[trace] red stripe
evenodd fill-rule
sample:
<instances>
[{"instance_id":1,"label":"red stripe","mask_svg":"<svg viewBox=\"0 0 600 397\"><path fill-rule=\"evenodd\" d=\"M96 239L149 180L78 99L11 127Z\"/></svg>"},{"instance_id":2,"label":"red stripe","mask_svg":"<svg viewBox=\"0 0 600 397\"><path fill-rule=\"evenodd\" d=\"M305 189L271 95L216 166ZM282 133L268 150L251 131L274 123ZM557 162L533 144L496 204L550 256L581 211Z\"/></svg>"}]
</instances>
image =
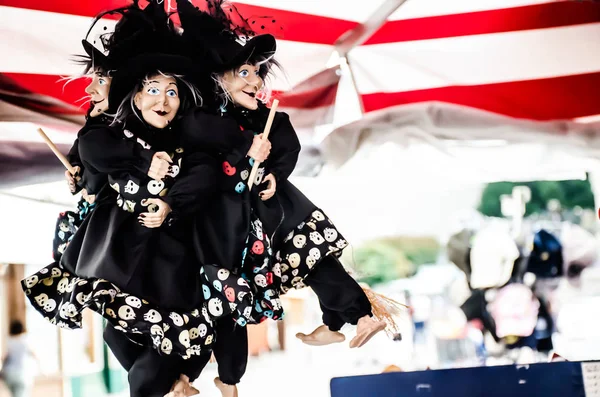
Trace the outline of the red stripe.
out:
<instances>
[{"instance_id":1,"label":"red stripe","mask_svg":"<svg viewBox=\"0 0 600 397\"><path fill-rule=\"evenodd\" d=\"M92 17L101 12L121 7L132 4L132 1L124 0L107 0L85 1L59 0L52 0L48 1L40 0L1 0L0 5L27 9L57 13Z\"/></svg>"},{"instance_id":2,"label":"red stripe","mask_svg":"<svg viewBox=\"0 0 600 397\"><path fill-rule=\"evenodd\" d=\"M333 45L342 34L358 25L356 22L302 13L243 4L234 2L235 6L244 18L248 19L252 27L258 34L265 33L270 33L283 40L311 43ZM2 5L28 9L83 16L92 17L100 12L124 6L132 2L125 0L97 0L93 1L51 0L0 0ZM199 6L204 3L200 0L193 0ZM175 0L170 1L175 7Z\"/></svg>"},{"instance_id":3,"label":"red stripe","mask_svg":"<svg viewBox=\"0 0 600 397\"><path fill-rule=\"evenodd\" d=\"M76 113L83 114L87 111L87 106L85 101L80 100L86 97L85 88L90 81L86 78L82 78L74 80L65 85L65 81L60 81L60 77L55 75L26 74L20 73L3 73L1 74L9 78L18 86L24 90L34 93L52 97L77 107L80 111Z\"/></svg>"},{"instance_id":4,"label":"red stripe","mask_svg":"<svg viewBox=\"0 0 600 397\"><path fill-rule=\"evenodd\" d=\"M363 103L366 111L373 111L393 106L430 101L439 101L467 106L519 118L539 120L569 119L600 114L600 80L600 73L584 74L544 79L472 86L456 86L405 92L385 93L377 93L362 95Z\"/></svg>"},{"instance_id":5,"label":"red stripe","mask_svg":"<svg viewBox=\"0 0 600 397\"><path fill-rule=\"evenodd\" d=\"M389 21L370 38L365 43L365 45L443 38L472 35L551 28L589 23L600 22L600 4L593 2L566 1L551 3L486 11L403 20Z\"/></svg>"},{"instance_id":6,"label":"red stripe","mask_svg":"<svg viewBox=\"0 0 600 397\"><path fill-rule=\"evenodd\" d=\"M292 92L276 92L273 96L279 99L282 107L293 108L313 109L320 107L333 105L335 102L337 92L338 84L336 83L328 86L321 87L308 91L306 91L296 94Z\"/></svg>"}]
</instances>

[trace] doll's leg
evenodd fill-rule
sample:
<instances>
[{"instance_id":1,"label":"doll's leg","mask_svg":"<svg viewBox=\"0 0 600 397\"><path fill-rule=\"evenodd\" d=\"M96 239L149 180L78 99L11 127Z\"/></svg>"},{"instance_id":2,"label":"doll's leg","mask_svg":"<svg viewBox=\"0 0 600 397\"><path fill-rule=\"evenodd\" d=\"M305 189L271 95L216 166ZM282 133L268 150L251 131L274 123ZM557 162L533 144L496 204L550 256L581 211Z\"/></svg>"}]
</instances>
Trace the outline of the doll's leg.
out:
<instances>
[{"instance_id":1,"label":"doll's leg","mask_svg":"<svg viewBox=\"0 0 600 397\"><path fill-rule=\"evenodd\" d=\"M349 275L335 256L330 255L323 259L305 279L305 284L311 287L317 295L323 311L324 326L319 327L306 337L313 336L307 339L307 343L321 345L339 342L339 330L345 322L357 326L357 333L350 343L350 347L360 347L370 340L375 334L385 329L385 322L377 321L372 318L371 304L363 290L353 278Z\"/></svg>"},{"instance_id":2,"label":"doll's leg","mask_svg":"<svg viewBox=\"0 0 600 397\"><path fill-rule=\"evenodd\" d=\"M104 330L103 337L105 342L108 346L121 366L128 372L136 361L146 349L143 345L137 344L131 340L122 332L116 330L112 324L108 323Z\"/></svg>"},{"instance_id":3,"label":"doll's leg","mask_svg":"<svg viewBox=\"0 0 600 397\"><path fill-rule=\"evenodd\" d=\"M128 376L131 397L163 397L173 389L181 378L181 374L189 373L192 375L190 379L197 377L207 364L210 358L210 354L206 354L198 356L194 356L187 360L185 360L179 356L161 356L156 351L148 346L131 367Z\"/></svg>"},{"instance_id":4,"label":"doll's leg","mask_svg":"<svg viewBox=\"0 0 600 397\"><path fill-rule=\"evenodd\" d=\"M236 384L239 383L246 370L248 358L248 339L247 328L238 325L230 318L225 318L217 322L216 327L216 343L214 349L215 358L218 364L218 369L219 377L215 379L215 384L221 392L223 397L237 397L238 394Z\"/></svg>"}]
</instances>

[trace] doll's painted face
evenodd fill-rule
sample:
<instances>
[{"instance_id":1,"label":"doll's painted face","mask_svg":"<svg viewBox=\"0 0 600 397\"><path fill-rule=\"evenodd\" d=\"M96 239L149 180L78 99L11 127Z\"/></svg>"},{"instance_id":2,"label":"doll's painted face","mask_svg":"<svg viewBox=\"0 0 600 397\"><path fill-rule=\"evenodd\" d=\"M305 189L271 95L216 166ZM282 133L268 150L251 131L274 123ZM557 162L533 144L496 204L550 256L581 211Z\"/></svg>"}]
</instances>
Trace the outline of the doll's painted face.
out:
<instances>
[{"instance_id":1,"label":"doll's painted face","mask_svg":"<svg viewBox=\"0 0 600 397\"><path fill-rule=\"evenodd\" d=\"M263 81L259 75L259 66L244 64L236 69L226 72L223 76L223 83L233 102L238 105L250 110L254 110L258 108L258 102L256 95L263 85Z\"/></svg>"},{"instance_id":2,"label":"doll's painted face","mask_svg":"<svg viewBox=\"0 0 600 397\"><path fill-rule=\"evenodd\" d=\"M90 101L93 108L90 113L90 117L95 117L105 112L108 108L108 97L112 78L108 76L97 68L93 73L91 83L86 87L85 91L90 97Z\"/></svg>"},{"instance_id":3,"label":"doll's painted face","mask_svg":"<svg viewBox=\"0 0 600 397\"><path fill-rule=\"evenodd\" d=\"M156 74L146 79L142 85L142 89L135 95L134 100L135 105L141 113L143 119L150 125L157 128L165 128L175 117L180 105L179 89L175 78L161 74Z\"/></svg>"}]
</instances>

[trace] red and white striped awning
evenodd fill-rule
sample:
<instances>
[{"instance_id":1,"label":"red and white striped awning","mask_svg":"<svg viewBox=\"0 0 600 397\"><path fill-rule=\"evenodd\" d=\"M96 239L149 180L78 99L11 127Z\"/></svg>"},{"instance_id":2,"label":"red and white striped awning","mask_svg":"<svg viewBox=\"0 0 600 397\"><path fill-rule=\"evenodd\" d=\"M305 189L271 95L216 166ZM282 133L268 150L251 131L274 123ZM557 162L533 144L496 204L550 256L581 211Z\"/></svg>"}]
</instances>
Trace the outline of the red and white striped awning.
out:
<instances>
[{"instance_id":1,"label":"red and white striped awning","mask_svg":"<svg viewBox=\"0 0 600 397\"><path fill-rule=\"evenodd\" d=\"M323 71L335 50L347 56L366 112L402 104L431 101L449 102L512 116L538 120L569 119L600 114L600 4L589 1L518 0L410 0L402 4L402 0L239 0L234 2L245 17L268 16L277 20L275 33L279 38L278 57L285 68L286 76L275 81L273 89L284 93L294 86ZM73 2L69 0L2 0L0 10L1 50L0 69L2 77L31 92L61 99L65 106L51 106L46 111L63 114L83 111L72 107L83 95L80 83L64 88L56 82L60 76L75 74L80 70L69 61L70 55L81 52L80 41L89 26L91 17L100 11L123 5L124 0L102 0ZM305 84L303 90L290 95L286 107L301 109L317 109L334 103L336 80L322 78L317 83ZM174 5L174 1L165 0L165 6Z\"/></svg>"},{"instance_id":2,"label":"red and white striped awning","mask_svg":"<svg viewBox=\"0 0 600 397\"><path fill-rule=\"evenodd\" d=\"M251 19L267 16L277 21L273 24L265 23L265 31L278 36L278 59L284 66L285 74L273 82L273 88L281 99L281 107L291 113L295 125L301 128L331 121L341 74L336 60L340 56L347 58L352 79L365 113L396 106L435 101L477 109L513 117L543 121L584 118L600 114L600 3L584 0L326 0L234 0L242 14ZM0 0L0 113L1 121L31 121L44 124L58 120L62 126L84 112L85 106L80 106L85 82L77 81L64 87L59 77L80 73L80 68L69 61L71 56L81 52L80 41L87 31L92 17L99 12L126 4L125 0L72 1L68 0ZM6 111L7 106L17 107L26 111L18 112ZM175 0L164 0L166 7L175 6Z\"/></svg>"}]
</instances>

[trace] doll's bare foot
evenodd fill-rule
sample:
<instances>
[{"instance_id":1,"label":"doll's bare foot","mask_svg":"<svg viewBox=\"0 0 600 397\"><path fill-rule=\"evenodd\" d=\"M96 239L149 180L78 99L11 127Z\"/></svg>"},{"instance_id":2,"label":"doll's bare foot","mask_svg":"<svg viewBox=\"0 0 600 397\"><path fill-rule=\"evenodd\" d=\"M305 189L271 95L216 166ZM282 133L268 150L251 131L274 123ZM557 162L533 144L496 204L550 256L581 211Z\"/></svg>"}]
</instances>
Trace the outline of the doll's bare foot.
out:
<instances>
[{"instance_id":1,"label":"doll's bare foot","mask_svg":"<svg viewBox=\"0 0 600 397\"><path fill-rule=\"evenodd\" d=\"M297 333L296 336L299 339L304 343L308 345L315 346L322 346L331 344L336 343L340 343L345 340L345 336L341 333L337 331L331 331L326 325L322 325L317 327L313 332L307 335L303 333Z\"/></svg>"},{"instance_id":2,"label":"doll's bare foot","mask_svg":"<svg viewBox=\"0 0 600 397\"><path fill-rule=\"evenodd\" d=\"M220 391L223 397L238 397L237 385L228 385L222 382L219 377L214 378L214 382L216 386Z\"/></svg>"},{"instance_id":3,"label":"doll's bare foot","mask_svg":"<svg viewBox=\"0 0 600 397\"><path fill-rule=\"evenodd\" d=\"M383 321L378 321L374 319L368 315L365 315L358 320L357 327L357 333L355 337L350 341L350 348L355 348L360 347L367 343L373 336L379 332L384 330L387 324Z\"/></svg>"},{"instance_id":4,"label":"doll's bare foot","mask_svg":"<svg viewBox=\"0 0 600 397\"><path fill-rule=\"evenodd\" d=\"M174 384L174 385L169 393L164 396L166 397L188 397L195 396L199 395L199 391L191 385L187 376L182 374L178 380Z\"/></svg>"}]
</instances>

